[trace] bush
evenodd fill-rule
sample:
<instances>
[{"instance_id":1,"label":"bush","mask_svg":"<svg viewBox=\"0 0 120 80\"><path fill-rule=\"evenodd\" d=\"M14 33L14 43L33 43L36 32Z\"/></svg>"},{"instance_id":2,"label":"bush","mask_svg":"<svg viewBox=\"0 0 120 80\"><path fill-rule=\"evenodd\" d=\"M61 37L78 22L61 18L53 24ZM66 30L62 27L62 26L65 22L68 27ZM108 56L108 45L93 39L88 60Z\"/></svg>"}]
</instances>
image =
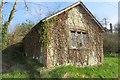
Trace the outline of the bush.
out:
<instances>
[{"instance_id":1,"label":"bush","mask_svg":"<svg viewBox=\"0 0 120 80\"><path fill-rule=\"evenodd\" d=\"M25 36L31 29L34 25L32 22L25 22L27 23L18 24L15 29L14 32L10 33L8 37L8 38L9 43L8 41L9 45L15 44L19 42L22 42L22 40Z\"/></svg>"},{"instance_id":2,"label":"bush","mask_svg":"<svg viewBox=\"0 0 120 80\"><path fill-rule=\"evenodd\" d=\"M114 53L118 52L118 33L104 33L104 38L103 43L104 53Z\"/></svg>"}]
</instances>

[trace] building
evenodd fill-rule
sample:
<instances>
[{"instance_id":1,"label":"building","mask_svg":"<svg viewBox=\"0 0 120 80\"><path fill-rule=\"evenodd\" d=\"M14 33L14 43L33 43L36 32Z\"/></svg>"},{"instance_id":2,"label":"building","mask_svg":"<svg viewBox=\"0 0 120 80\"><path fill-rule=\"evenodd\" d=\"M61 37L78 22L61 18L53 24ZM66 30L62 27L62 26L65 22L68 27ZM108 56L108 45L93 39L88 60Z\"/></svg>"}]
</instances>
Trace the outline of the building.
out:
<instances>
[{"instance_id":1,"label":"building","mask_svg":"<svg viewBox=\"0 0 120 80\"><path fill-rule=\"evenodd\" d=\"M37 59L43 64L47 67L52 67L62 65L72 65L83 66L94 65L98 65L103 63L103 37L102 35L105 31L101 24L98 21L86 7L83 3L79 1L79 2L76 3L54 14L45 18L42 20L32 28L30 32L27 34L23 40L25 52L26 56L29 56Z\"/></svg>"}]
</instances>

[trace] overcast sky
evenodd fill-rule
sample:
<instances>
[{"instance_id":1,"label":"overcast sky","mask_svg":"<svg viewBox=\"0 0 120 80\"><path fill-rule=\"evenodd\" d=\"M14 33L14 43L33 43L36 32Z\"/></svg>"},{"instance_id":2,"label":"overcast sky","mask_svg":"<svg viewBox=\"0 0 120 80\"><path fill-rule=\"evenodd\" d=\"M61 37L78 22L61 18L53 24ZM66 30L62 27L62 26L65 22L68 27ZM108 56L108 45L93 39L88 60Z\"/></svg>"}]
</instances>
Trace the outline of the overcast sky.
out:
<instances>
[{"instance_id":1,"label":"overcast sky","mask_svg":"<svg viewBox=\"0 0 120 80\"><path fill-rule=\"evenodd\" d=\"M27 4L29 8L29 9L27 12L26 10L24 6L25 6L23 2L19 2L17 6L17 10L14 16L14 19L13 19L9 29L10 32L14 30L16 24L17 24L27 21L25 20L29 20L35 23L35 24L41 20L39 19L42 19L50 13L56 11L58 11L76 2L75 0L74 1L68 2L33 2L27 3ZM93 2L95 1L91 2L90 1L86 2L88 1L83 1L83 2L86 6L93 14L93 16L94 14L96 18L100 21L104 18L107 18L109 22L113 23L113 24L117 23L118 19L118 2L106 2L108 1L104 2ZM3 12L3 21L6 21L8 19L8 15L9 15L11 8L12 10L13 2L9 2L11 3L6 4L4 9Z\"/></svg>"}]
</instances>

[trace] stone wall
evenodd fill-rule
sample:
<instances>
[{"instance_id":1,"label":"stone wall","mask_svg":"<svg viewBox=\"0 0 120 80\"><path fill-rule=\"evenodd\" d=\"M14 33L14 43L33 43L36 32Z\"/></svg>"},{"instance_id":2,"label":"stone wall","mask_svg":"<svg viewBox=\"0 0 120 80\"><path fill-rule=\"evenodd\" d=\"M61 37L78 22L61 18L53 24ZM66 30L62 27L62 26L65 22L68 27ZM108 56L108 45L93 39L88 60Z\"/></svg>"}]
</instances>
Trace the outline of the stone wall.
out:
<instances>
[{"instance_id":1,"label":"stone wall","mask_svg":"<svg viewBox=\"0 0 120 80\"><path fill-rule=\"evenodd\" d=\"M40 36L38 32L39 28L41 27L41 23L37 24L26 36L23 41L24 41L24 43L25 51L26 55L30 55L34 58L38 59L40 62L41 63L45 64L48 67L50 67L62 65L69 65L69 64L73 65L82 66L93 65L97 65L103 63L103 44L102 31L98 25L85 10L79 5L62 13L47 21L47 28L50 28L48 33L50 38L50 43L45 52L47 53L42 53L41 50ZM87 40L86 46L85 47L75 48L71 48L70 43L70 32L71 30L78 31L82 31L86 32Z\"/></svg>"},{"instance_id":2,"label":"stone wall","mask_svg":"<svg viewBox=\"0 0 120 80\"><path fill-rule=\"evenodd\" d=\"M31 57L31 58L39 60L40 62L41 63L45 65L46 64L45 61L46 61L44 53L41 51L41 45L40 40L40 36L38 32L38 31L40 27L40 23L38 23L38 24L34 26L28 34L27 34L23 40L24 45L25 55Z\"/></svg>"},{"instance_id":3,"label":"stone wall","mask_svg":"<svg viewBox=\"0 0 120 80\"><path fill-rule=\"evenodd\" d=\"M102 31L99 27L93 20L89 14L80 6L76 6L76 7L71 9L66 12L62 13L63 14L58 15L58 21L59 23L54 24L52 27L51 43L48 49L47 60L47 66L51 67L53 66L66 65L70 64L75 65L73 64L80 66L94 65L101 64L103 61L103 48L102 35ZM70 30L82 31L86 31L87 33L87 37L88 41L86 46L85 48L75 49L70 48ZM66 18L62 19L63 15Z\"/></svg>"}]
</instances>

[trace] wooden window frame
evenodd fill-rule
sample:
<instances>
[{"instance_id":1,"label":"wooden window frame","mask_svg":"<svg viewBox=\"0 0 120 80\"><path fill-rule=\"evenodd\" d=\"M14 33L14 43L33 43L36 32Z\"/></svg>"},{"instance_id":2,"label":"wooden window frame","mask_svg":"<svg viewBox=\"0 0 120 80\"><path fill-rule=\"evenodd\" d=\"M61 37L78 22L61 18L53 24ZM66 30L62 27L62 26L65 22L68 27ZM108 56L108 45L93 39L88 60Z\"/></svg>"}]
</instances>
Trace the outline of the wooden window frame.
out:
<instances>
[{"instance_id":1,"label":"wooden window frame","mask_svg":"<svg viewBox=\"0 0 120 80\"><path fill-rule=\"evenodd\" d=\"M86 48L87 46L88 38L87 40L88 32L84 30L77 30L73 29L71 30L70 31L70 39L69 37L70 41L70 49L75 49ZM76 46L74 48L71 44L71 32L75 32L75 36L76 40L75 39L76 43L75 41ZM81 46L77 46L80 45L77 43L80 43L76 41L80 41L78 39L78 33L84 36L83 37L85 36L83 34L86 34L85 37L86 35L85 39L86 37L86 41L84 43L84 38L81 39L82 42L80 42Z\"/></svg>"}]
</instances>

